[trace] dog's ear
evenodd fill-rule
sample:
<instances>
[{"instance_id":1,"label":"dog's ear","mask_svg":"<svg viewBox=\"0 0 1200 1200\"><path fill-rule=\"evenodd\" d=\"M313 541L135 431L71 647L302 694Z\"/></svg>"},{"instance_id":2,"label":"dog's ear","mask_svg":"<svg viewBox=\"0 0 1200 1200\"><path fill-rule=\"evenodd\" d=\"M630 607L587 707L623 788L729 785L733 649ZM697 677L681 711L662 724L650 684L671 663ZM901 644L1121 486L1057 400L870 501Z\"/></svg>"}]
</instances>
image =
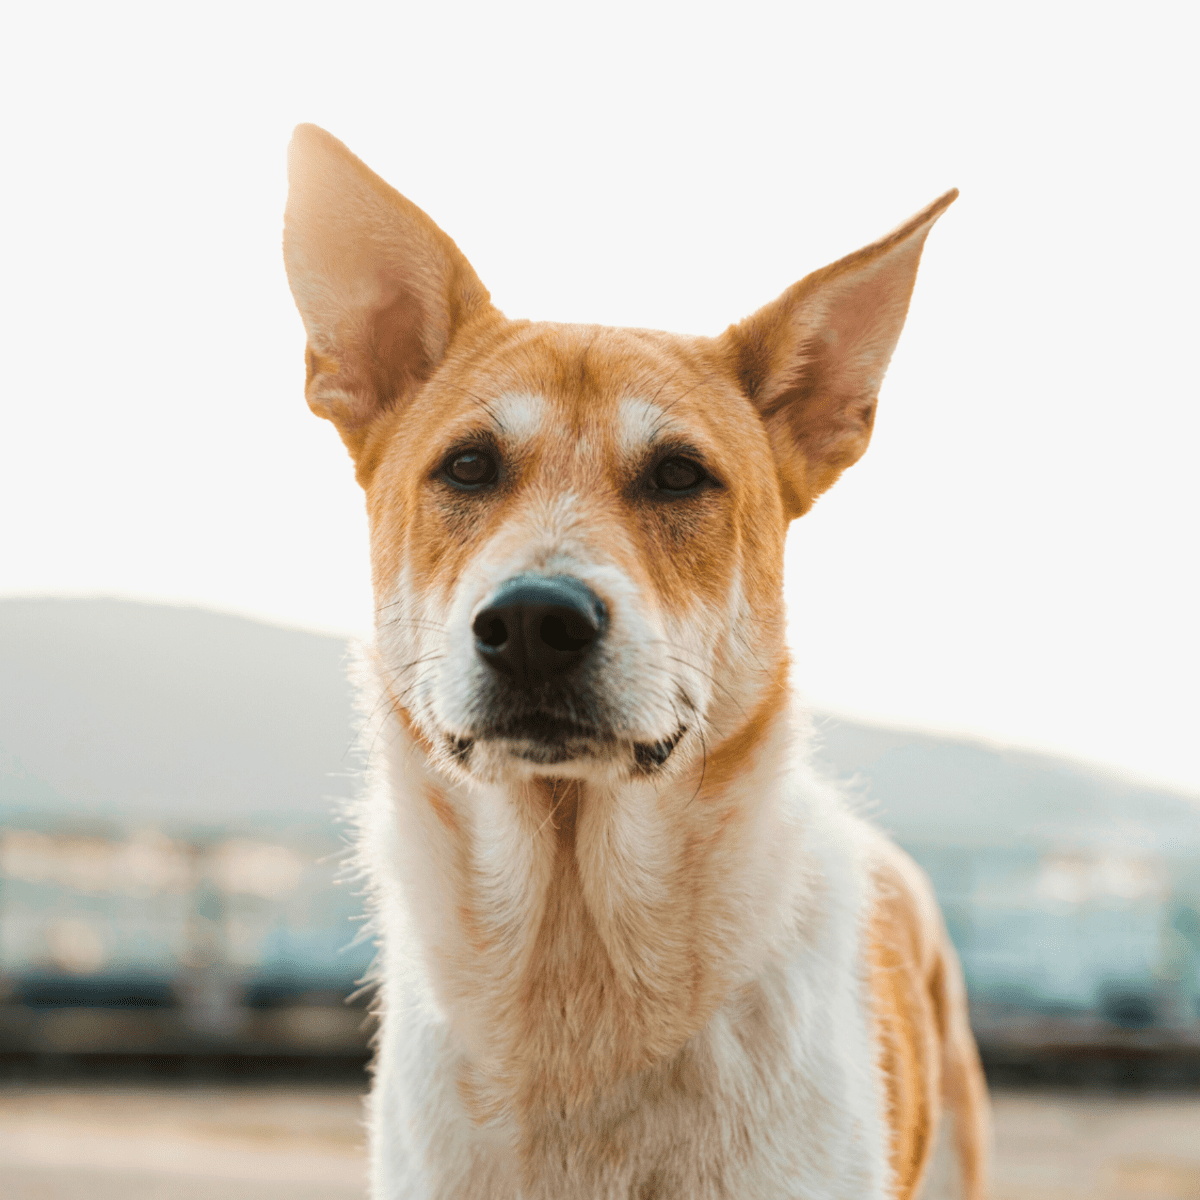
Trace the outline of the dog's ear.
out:
<instances>
[{"instance_id":1,"label":"dog's ear","mask_svg":"<svg viewBox=\"0 0 1200 1200\"><path fill-rule=\"evenodd\" d=\"M741 384L761 414L771 439L788 519L800 516L865 450L871 434L878 390L904 323L924 242L933 222L959 194L952 189L886 237L806 277L758 312L726 331L721 340Z\"/></svg>"},{"instance_id":2,"label":"dog's ear","mask_svg":"<svg viewBox=\"0 0 1200 1200\"><path fill-rule=\"evenodd\" d=\"M454 242L423 212L389 186L336 139L315 125L298 125L289 146L289 192L285 216L284 255L289 282L307 332L307 401L314 412L333 421L353 454L359 450L366 428L379 413L407 400L440 364L454 335L468 322L491 309L488 293Z\"/></svg>"}]
</instances>

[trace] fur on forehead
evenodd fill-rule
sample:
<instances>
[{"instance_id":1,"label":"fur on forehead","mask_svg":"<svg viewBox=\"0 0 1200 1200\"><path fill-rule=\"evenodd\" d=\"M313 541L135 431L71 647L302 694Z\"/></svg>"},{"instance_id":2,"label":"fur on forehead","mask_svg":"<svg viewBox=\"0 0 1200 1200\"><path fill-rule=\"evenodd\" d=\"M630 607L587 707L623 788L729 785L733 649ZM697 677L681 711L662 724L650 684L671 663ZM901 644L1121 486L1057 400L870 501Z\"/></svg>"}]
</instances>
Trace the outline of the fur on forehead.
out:
<instances>
[{"instance_id":1,"label":"fur on forehead","mask_svg":"<svg viewBox=\"0 0 1200 1200\"><path fill-rule=\"evenodd\" d=\"M665 334L651 330L615 329L607 326L517 322L504 322L496 328L480 330L456 345L413 405L392 414L392 420L380 421L380 432L390 434L409 422L419 427L429 418L444 428L470 414L489 416L500 425L514 424L511 433L532 432L532 420L573 418L592 427L619 421L623 405L628 419L630 402L640 403L646 414L671 408L678 416L697 415L725 433L736 425L761 425L722 347L710 338ZM553 415L544 413L542 404L550 406Z\"/></svg>"},{"instance_id":2,"label":"fur on forehead","mask_svg":"<svg viewBox=\"0 0 1200 1200\"><path fill-rule=\"evenodd\" d=\"M383 414L365 436L359 473L364 485L385 458L420 459L428 446L452 441L464 431L485 428L515 442L587 436L602 439L608 452L635 453L670 436L704 439L698 448L722 457L734 448L770 459L771 448L760 418L740 387L727 355L716 341L644 330L501 321L486 328L468 332L412 403Z\"/></svg>"}]
</instances>

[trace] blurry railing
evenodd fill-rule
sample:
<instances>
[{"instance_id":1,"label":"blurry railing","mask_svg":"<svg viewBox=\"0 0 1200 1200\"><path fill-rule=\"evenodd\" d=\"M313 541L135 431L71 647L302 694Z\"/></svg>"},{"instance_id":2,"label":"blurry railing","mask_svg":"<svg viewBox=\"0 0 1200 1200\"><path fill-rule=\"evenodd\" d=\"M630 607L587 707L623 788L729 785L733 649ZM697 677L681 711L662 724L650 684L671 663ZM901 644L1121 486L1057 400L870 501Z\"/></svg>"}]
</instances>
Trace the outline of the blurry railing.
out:
<instances>
[{"instance_id":1,"label":"blurry railing","mask_svg":"<svg viewBox=\"0 0 1200 1200\"><path fill-rule=\"evenodd\" d=\"M0 1052L141 1054L364 1055L369 1033L364 998L348 1005L371 961L370 945L352 946L361 899L336 879L338 867L328 848L243 838L190 842L152 829L117 838L12 828L0 835ZM1030 848L912 844L907 847L932 877L967 978L976 1033L987 1054L1003 1056L1102 1048L1128 1053L1200 1053L1200 879L1194 863L1130 851L1052 852Z\"/></svg>"},{"instance_id":2,"label":"blurry railing","mask_svg":"<svg viewBox=\"0 0 1200 1200\"><path fill-rule=\"evenodd\" d=\"M364 999L348 1004L370 962L371 947L350 945L357 929L358 897L336 880L337 865L324 849L238 838L195 844L148 829L120 839L12 828L0 835L0 1052L140 1054L365 1054L368 1032Z\"/></svg>"}]
</instances>

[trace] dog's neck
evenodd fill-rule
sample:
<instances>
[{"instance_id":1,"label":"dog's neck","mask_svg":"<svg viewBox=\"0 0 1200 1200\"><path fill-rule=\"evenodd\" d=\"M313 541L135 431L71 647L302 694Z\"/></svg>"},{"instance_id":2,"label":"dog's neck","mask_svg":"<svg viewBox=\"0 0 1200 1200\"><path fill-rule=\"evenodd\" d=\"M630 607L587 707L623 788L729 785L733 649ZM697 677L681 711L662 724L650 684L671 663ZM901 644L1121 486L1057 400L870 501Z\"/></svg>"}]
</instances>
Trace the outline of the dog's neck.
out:
<instances>
[{"instance_id":1,"label":"dog's neck","mask_svg":"<svg viewBox=\"0 0 1200 1200\"><path fill-rule=\"evenodd\" d=\"M393 712L386 779L399 823L393 843L405 896L413 953L462 1049L460 1092L479 1120L502 1114L536 1121L539 1110L569 1111L678 1053L733 991L756 977L794 902L801 874L779 861L794 859L799 824L781 800L794 735L784 671L740 729L670 782L636 778L617 785L541 778L502 786L452 782L433 768L402 712Z\"/></svg>"}]
</instances>

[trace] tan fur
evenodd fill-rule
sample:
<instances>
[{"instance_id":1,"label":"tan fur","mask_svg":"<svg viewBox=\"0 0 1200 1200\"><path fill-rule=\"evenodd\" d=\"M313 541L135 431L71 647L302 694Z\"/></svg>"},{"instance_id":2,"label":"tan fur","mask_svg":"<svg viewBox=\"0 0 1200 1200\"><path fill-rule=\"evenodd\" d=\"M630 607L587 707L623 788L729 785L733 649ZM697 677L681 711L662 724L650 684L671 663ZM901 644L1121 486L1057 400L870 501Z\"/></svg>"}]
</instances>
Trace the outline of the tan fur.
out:
<instances>
[{"instance_id":1,"label":"tan fur","mask_svg":"<svg viewBox=\"0 0 1200 1200\"><path fill-rule=\"evenodd\" d=\"M960 968L926 879L908 856L880 838L874 860L875 899L870 920L869 967L879 1047L893 1138L891 1151L897 1198L916 1196L928 1162L944 1100L950 1102L967 1198L982 1195L988 1114L986 1088L967 1020Z\"/></svg>"},{"instance_id":2,"label":"tan fur","mask_svg":"<svg viewBox=\"0 0 1200 1200\"><path fill-rule=\"evenodd\" d=\"M953 192L880 241L810 276L718 338L509 320L496 310L465 257L441 230L322 130L302 125L293 140L284 258L308 335L306 397L339 428L367 497L378 641L366 682L379 748L360 846L381 928L384 1021L371 1125L376 1196L505 1200L748 1196L911 1197L920 1181L945 1095L954 1103L969 1198L981 1195L985 1098L959 978L931 893L916 867L854 816L804 763L784 641L783 554L787 525L864 452L879 386L904 320L925 235ZM485 732L489 677L471 650L470 618L501 581L526 571L576 576L600 598L610 618L576 724L583 740L553 767L534 766L516 737ZM463 446L480 447L503 467L489 487L467 492L446 484L443 464ZM702 464L705 486L673 499L647 482L656 463L673 454ZM651 766L638 747L666 745Z\"/></svg>"}]
</instances>

